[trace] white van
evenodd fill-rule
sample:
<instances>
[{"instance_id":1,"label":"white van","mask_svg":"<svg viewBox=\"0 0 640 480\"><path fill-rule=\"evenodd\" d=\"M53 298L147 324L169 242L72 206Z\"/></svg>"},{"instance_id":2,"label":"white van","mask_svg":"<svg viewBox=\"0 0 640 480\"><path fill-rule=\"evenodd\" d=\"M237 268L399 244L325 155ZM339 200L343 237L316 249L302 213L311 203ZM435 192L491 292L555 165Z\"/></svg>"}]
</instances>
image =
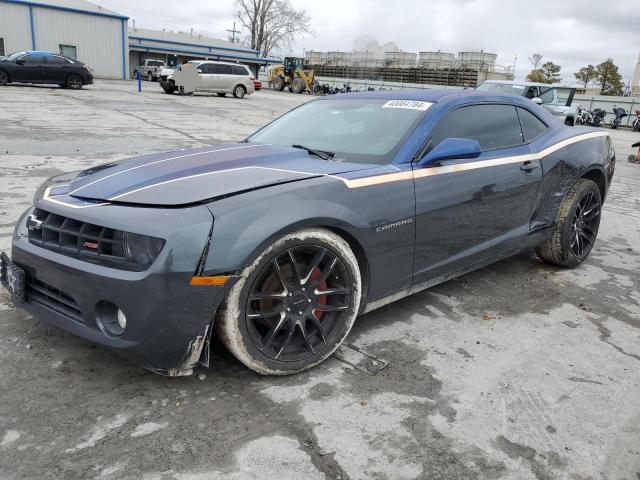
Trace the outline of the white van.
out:
<instances>
[{"instance_id":1,"label":"white van","mask_svg":"<svg viewBox=\"0 0 640 480\"><path fill-rule=\"evenodd\" d=\"M197 92L201 91L217 93L220 97L230 93L237 98L242 98L246 95L251 94L255 91L254 76L245 65L233 63L214 61L192 61L188 62L197 66L198 78L195 90ZM173 75L174 69L165 69L160 72L159 82L161 86L166 93L171 94L179 90L173 79Z\"/></svg>"}]
</instances>

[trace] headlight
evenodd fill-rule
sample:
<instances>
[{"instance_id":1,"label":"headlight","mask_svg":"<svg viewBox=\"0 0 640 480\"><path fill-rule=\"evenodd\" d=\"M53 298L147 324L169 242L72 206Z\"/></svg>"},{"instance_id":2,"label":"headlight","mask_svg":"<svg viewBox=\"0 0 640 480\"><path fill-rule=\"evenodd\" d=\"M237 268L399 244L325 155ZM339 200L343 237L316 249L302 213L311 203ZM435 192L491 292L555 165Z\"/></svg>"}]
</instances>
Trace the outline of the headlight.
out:
<instances>
[{"instance_id":1,"label":"headlight","mask_svg":"<svg viewBox=\"0 0 640 480\"><path fill-rule=\"evenodd\" d=\"M123 257L132 262L139 265L148 266L153 262L160 252L165 242L163 239L122 231L114 231L114 239L117 243L114 244L114 254L118 256Z\"/></svg>"}]
</instances>

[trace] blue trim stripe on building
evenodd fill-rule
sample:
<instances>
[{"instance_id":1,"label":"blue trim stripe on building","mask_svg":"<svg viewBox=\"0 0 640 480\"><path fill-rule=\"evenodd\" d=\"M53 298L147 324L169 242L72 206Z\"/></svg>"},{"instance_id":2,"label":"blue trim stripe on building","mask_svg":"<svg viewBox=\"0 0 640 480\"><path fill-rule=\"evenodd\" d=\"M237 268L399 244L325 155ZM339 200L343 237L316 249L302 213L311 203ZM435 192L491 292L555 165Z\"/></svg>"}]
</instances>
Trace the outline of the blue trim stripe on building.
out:
<instances>
[{"instance_id":1,"label":"blue trim stripe on building","mask_svg":"<svg viewBox=\"0 0 640 480\"><path fill-rule=\"evenodd\" d=\"M31 35L32 49L36 51L36 46L35 31L34 22L33 9L31 5L30 4L28 8L29 12L29 16L30 24Z\"/></svg>"},{"instance_id":2,"label":"blue trim stripe on building","mask_svg":"<svg viewBox=\"0 0 640 480\"><path fill-rule=\"evenodd\" d=\"M127 36L126 38L127 22L125 19L122 19L121 22L122 57L122 80L127 79L126 63L126 59L127 51L126 44Z\"/></svg>"},{"instance_id":3,"label":"blue trim stripe on building","mask_svg":"<svg viewBox=\"0 0 640 480\"><path fill-rule=\"evenodd\" d=\"M236 55L230 55L213 52L199 51L177 49L158 47L151 45L146 45L135 43L129 43L129 50L136 50L138 49L146 52L155 51L190 55L200 57L207 57L211 58L215 57L222 58L220 57L239 60L261 64L276 63L282 63L278 60L260 57L247 57Z\"/></svg>"},{"instance_id":4,"label":"blue trim stripe on building","mask_svg":"<svg viewBox=\"0 0 640 480\"><path fill-rule=\"evenodd\" d=\"M197 44L175 41L154 38L133 36L134 35L129 35L129 40L138 40L140 44L143 41L149 41L158 42L166 44L179 45L193 47L205 48L229 51L233 51L247 53L254 53L258 54L261 53L257 50L249 49L244 49L225 47L210 45Z\"/></svg>"},{"instance_id":5,"label":"blue trim stripe on building","mask_svg":"<svg viewBox=\"0 0 640 480\"><path fill-rule=\"evenodd\" d=\"M123 16L115 13L99 12L75 8L61 6L38 2L17 0L0 0L0 3L8 3L29 6L30 10L33 7L47 8L55 10L98 16L105 17L123 19L128 20L129 17Z\"/></svg>"}]
</instances>

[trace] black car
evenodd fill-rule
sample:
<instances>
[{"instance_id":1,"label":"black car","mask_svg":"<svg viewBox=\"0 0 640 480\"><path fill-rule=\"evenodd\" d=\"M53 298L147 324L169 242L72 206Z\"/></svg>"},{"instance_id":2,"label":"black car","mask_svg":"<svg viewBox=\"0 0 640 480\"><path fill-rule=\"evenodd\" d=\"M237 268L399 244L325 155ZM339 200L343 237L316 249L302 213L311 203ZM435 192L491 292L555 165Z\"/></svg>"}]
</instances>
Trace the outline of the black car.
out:
<instances>
[{"instance_id":1,"label":"black car","mask_svg":"<svg viewBox=\"0 0 640 480\"><path fill-rule=\"evenodd\" d=\"M88 66L84 63L66 56L43 51L28 51L16 53L0 58L0 86L14 83L58 84L61 88L81 89L83 85L93 84L93 76Z\"/></svg>"},{"instance_id":2,"label":"black car","mask_svg":"<svg viewBox=\"0 0 640 480\"><path fill-rule=\"evenodd\" d=\"M108 347L152 371L169 375L188 375L198 363L207 364L212 331L247 367L264 374L289 374L309 368L326 359L343 341L359 314L527 249L535 249L542 260L572 268L585 261L596 240L603 203L614 172L615 154L608 133L583 127L569 128L554 120L550 113L526 98L495 93L430 91L365 92L327 96L306 103L259 130L243 142L146 156L58 176L44 183L34 196L34 203L18 221L12 241L12 260L2 253L2 280L17 304L50 323Z\"/></svg>"}]
</instances>

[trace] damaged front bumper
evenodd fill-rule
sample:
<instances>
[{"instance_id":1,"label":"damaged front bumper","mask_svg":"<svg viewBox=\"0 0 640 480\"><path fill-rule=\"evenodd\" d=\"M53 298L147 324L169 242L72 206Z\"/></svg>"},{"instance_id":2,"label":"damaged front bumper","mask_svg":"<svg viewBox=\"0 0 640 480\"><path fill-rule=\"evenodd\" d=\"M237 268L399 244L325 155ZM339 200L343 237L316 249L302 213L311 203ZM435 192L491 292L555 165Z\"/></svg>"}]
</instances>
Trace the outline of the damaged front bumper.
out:
<instances>
[{"instance_id":1,"label":"damaged front bumper","mask_svg":"<svg viewBox=\"0 0 640 480\"><path fill-rule=\"evenodd\" d=\"M147 271L128 271L94 264L34 245L29 240L25 218L31 209L21 218L14 233L12 247L12 261L25 271L26 301L19 305L41 320L110 349L136 364L160 374L172 376L190 375L198 362L208 364L208 346L215 312L234 282L221 286L194 286L190 284L211 230L212 218L207 209L201 206L195 211L149 209L146 215L131 217L153 222L152 235L159 228L166 231L166 244L157 259ZM120 336L112 336L100 326L98 308L101 302L112 302L126 315L126 327ZM94 209L90 218L94 223L109 224L108 216L117 215L119 225L110 225L127 230L128 210L144 210L118 206L99 207L102 220L95 220L98 209Z\"/></svg>"}]
</instances>

